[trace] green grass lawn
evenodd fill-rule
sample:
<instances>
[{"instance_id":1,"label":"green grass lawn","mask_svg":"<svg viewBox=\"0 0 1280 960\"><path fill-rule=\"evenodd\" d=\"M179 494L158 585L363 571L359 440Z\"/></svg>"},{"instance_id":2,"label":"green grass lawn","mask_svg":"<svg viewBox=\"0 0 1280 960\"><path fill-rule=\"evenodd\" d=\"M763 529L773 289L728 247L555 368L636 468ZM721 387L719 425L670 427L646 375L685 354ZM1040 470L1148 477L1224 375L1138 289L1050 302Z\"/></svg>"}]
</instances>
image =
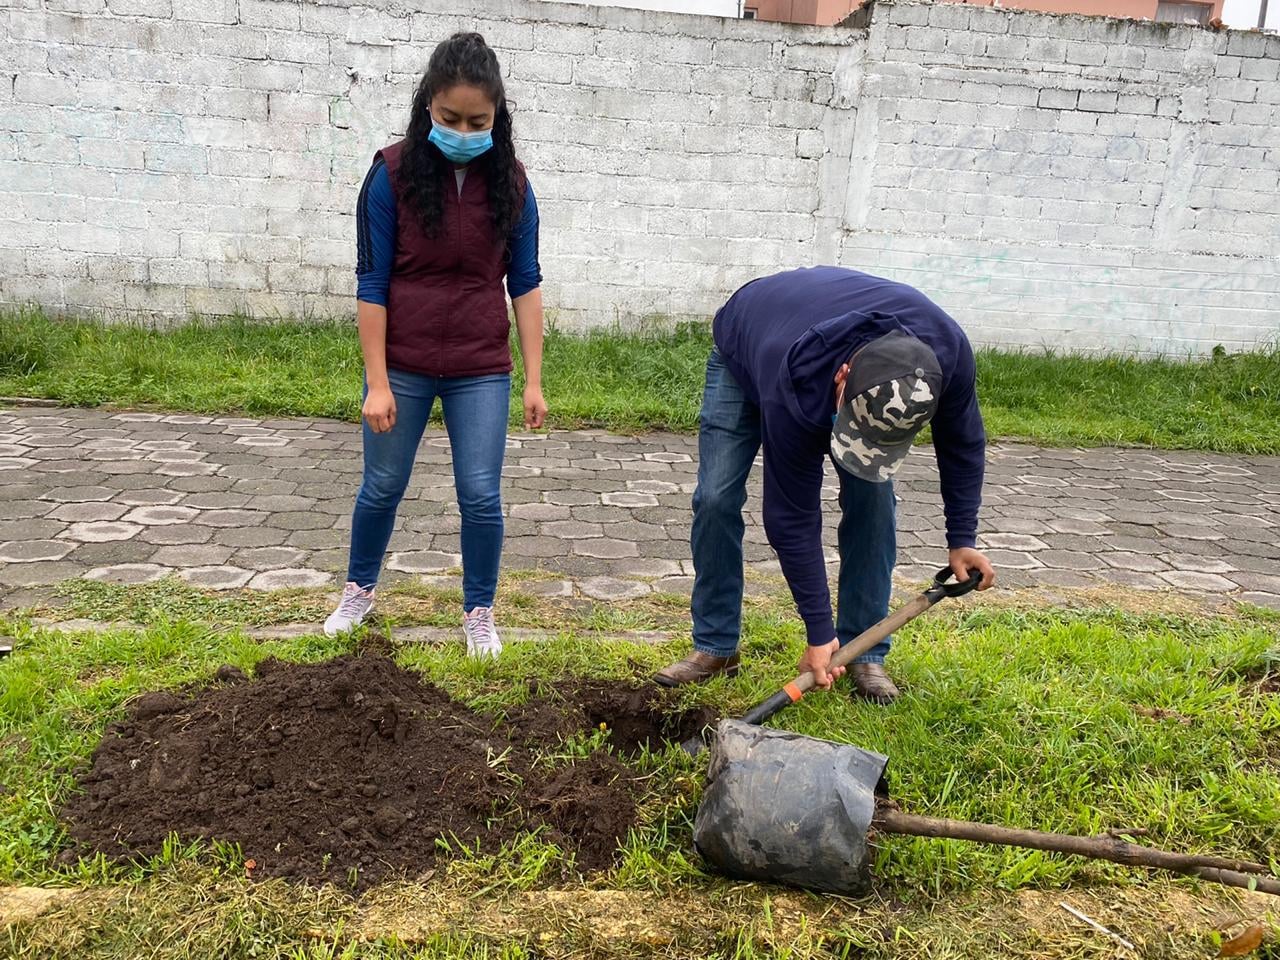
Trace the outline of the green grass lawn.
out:
<instances>
[{"instance_id":1,"label":"green grass lawn","mask_svg":"<svg viewBox=\"0 0 1280 960\"><path fill-rule=\"evenodd\" d=\"M128 699L143 691L206 682L223 662L247 669L266 656L313 662L349 651L351 642L312 636L261 642L155 610L142 629L60 634L15 618L0 628L17 636L17 650L0 668L0 884L75 885L90 891L46 919L0 928L0 954L17 957L344 958L605 956L610 957L1098 957L1114 954L1114 945L1057 910L1060 899L1119 923L1145 956L1205 957L1213 948L1214 910L1256 908L1208 885L1044 853L907 837L888 837L878 849L876 894L859 902L727 882L705 873L689 841L704 766L673 747L648 757L640 828L625 842L616 868L578 884L548 883L539 838L528 836L496 857L462 857L422 884L391 885L354 902L339 891L248 883L232 852L175 844L164 856L137 866L56 862L64 840L54 812L73 785L72 773ZM1093 612L995 610L974 601L921 618L901 632L892 662L908 693L888 710L855 703L841 693L812 695L777 718L776 725L885 752L892 795L909 811L1087 835L1118 827L1147 829L1153 846L1274 861L1280 848L1280 651L1275 620L1259 613L1217 619ZM529 678L628 677L656 668L685 645L592 644L569 632L549 643L513 643L494 666L467 662L457 647L401 646L397 660L470 704L497 711L525 695ZM745 674L687 692L690 699L736 715L790 677L804 640L784 602L755 602L746 618Z\"/></svg>"},{"instance_id":2,"label":"green grass lawn","mask_svg":"<svg viewBox=\"0 0 1280 960\"><path fill-rule=\"evenodd\" d=\"M241 320L197 322L166 330L59 320L33 310L0 314L0 395L47 398L74 405L156 406L179 411L357 419L362 365L354 324L334 322L264 324ZM1259 352L1192 361L1019 354L987 350L979 353L979 391L989 435L1056 445L1146 445L1246 453L1280 453L1280 347ZM706 325L688 325L664 332L599 331L577 336L553 330L547 335L544 386L554 427L600 426L622 431L652 429L695 430L709 336Z\"/></svg>"}]
</instances>

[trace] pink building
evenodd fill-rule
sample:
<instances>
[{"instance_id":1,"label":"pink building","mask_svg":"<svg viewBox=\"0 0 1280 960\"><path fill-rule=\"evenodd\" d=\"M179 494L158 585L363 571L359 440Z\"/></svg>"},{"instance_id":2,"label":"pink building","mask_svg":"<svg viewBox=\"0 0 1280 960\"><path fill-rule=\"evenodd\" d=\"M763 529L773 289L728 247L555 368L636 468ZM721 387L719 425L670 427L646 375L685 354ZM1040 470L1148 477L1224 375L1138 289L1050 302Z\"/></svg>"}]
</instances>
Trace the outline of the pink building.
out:
<instances>
[{"instance_id":1,"label":"pink building","mask_svg":"<svg viewBox=\"0 0 1280 960\"><path fill-rule=\"evenodd\" d=\"M1206 25L1212 18L1221 17L1225 0L1000 0L998 6L1057 13L1095 15L1174 22L1193 21ZM758 19L813 24L836 24L862 5L861 0L744 0L744 15ZM996 6L996 0L941 0L941 2L960 2L980 6Z\"/></svg>"},{"instance_id":2,"label":"pink building","mask_svg":"<svg viewBox=\"0 0 1280 960\"><path fill-rule=\"evenodd\" d=\"M743 17L763 20L810 24L836 24L862 5L861 0L744 0Z\"/></svg>"}]
</instances>

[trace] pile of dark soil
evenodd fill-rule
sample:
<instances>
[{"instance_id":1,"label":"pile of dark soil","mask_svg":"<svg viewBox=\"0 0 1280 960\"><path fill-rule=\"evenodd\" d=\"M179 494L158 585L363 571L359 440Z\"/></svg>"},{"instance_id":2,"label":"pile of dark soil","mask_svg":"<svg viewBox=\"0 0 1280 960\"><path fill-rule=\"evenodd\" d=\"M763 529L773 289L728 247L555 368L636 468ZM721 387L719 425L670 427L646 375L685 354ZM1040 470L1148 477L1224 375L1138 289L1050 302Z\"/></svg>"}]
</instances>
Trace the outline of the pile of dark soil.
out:
<instances>
[{"instance_id":1,"label":"pile of dark soil","mask_svg":"<svg viewBox=\"0 0 1280 960\"><path fill-rule=\"evenodd\" d=\"M307 666L266 659L252 682L232 666L218 670L219 684L188 698L160 692L135 699L126 721L109 726L76 795L62 811L75 844L71 856L99 851L116 858L156 854L169 834L238 843L256 875L349 883L353 867L360 887L397 875L416 876L433 866L442 852L436 838L462 841L490 852L522 831L534 830L574 854L579 871L607 868L635 818L636 784L628 766L603 749L559 768L534 761L539 754L564 752L563 740L605 724L618 755L691 736L712 719L708 710L677 712L665 691L594 680L531 688L531 700L502 719L478 714L384 657L360 655Z\"/></svg>"}]
</instances>

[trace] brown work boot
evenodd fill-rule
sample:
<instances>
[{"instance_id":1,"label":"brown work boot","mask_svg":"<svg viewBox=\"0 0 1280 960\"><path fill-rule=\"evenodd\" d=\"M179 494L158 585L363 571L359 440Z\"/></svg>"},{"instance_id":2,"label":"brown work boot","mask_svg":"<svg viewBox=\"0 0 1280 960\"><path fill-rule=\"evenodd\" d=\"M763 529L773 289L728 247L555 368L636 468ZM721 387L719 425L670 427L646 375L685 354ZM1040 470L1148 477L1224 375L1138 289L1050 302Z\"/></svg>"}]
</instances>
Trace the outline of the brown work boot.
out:
<instances>
[{"instance_id":1,"label":"brown work boot","mask_svg":"<svg viewBox=\"0 0 1280 960\"><path fill-rule=\"evenodd\" d=\"M655 682L663 686L674 687L689 683L701 682L722 673L728 676L735 676L739 671L740 659L736 653L729 657L718 657L698 651L694 651L684 658L669 665L654 676Z\"/></svg>"},{"instance_id":2,"label":"brown work boot","mask_svg":"<svg viewBox=\"0 0 1280 960\"><path fill-rule=\"evenodd\" d=\"M874 703L882 705L890 704L898 697L900 692L884 669L882 664L862 662L851 664L850 671L855 683L855 694Z\"/></svg>"}]
</instances>

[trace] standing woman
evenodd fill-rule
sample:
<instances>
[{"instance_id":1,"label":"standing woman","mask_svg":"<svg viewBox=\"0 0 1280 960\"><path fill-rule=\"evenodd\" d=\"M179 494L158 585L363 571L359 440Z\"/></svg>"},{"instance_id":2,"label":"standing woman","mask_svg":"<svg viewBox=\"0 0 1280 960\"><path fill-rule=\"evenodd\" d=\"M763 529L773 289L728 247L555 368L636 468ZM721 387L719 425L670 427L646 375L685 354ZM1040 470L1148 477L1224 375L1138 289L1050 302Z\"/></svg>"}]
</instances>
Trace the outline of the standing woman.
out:
<instances>
[{"instance_id":1,"label":"standing woman","mask_svg":"<svg viewBox=\"0 0 1280 960\"><path fill-rule=\"evenodd\" d=\"M360 192L357 211L357 318L365 368L363 419L364 472L353 515L349 570L341 602L325 624L325 634L334 635L360 624L373 606L375 588L395 519L433 403L439 396L451 445L455 485L461 517L464 628L469 655L495 658L502 649L492 613L503 540L500 486L510 399L509 323L503 279L514 308L525 372L523 403L526 430L541 426L547 412L541 389L543 315L538 258L538 216L534 195L515 153L511 119L497 58L478 33L457 33L436 48L416 92L406 139L377 152Z\"/></svg>"}]
</instances>

